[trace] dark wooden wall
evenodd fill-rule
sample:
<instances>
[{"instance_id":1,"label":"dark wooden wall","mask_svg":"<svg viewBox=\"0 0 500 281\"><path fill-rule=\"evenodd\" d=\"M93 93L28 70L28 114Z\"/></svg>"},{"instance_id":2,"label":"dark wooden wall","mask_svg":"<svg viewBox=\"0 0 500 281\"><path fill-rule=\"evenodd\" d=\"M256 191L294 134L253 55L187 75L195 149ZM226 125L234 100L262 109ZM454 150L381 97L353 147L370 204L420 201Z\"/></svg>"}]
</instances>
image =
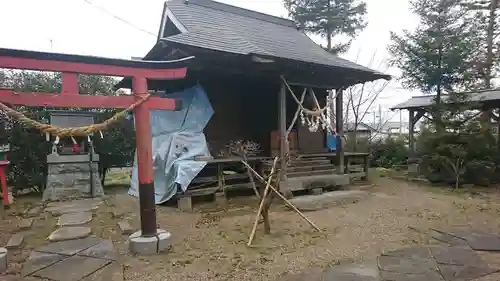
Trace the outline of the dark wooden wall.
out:
<instances>
[{"instance_id":1,"label":"dark wooden wall","mask_svg":"<svg viewBox=\"0 0 500 281\"><path fill-rule=\"evenodd\" d=\"M215 113L204 131L206 135L212 155L217 156L220 150L224 148L231 140L249 140L254 141L260 144L262 151L262 155L270 155L270 132L277 127L277 99L280 85L269 82L247 77L235 76L231 76L224 79L201 79L200 83L204 88L211 103Z\"/></svg>"}]
</instances>

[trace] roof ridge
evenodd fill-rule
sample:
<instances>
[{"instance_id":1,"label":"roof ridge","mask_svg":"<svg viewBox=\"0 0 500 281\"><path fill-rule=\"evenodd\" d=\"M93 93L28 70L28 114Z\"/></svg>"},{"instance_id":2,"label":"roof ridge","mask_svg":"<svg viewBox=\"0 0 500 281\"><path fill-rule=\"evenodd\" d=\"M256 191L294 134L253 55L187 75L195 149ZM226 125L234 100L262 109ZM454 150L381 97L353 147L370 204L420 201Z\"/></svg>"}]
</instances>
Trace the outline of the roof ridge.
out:
<instances>
[{"instance_id":1,"label":"roof ridge","mask_svg":"<svg viewBox=\"0 0 500 281\"><path fill-rule=\"evenodd\" d=\"M223 11L247 17L249 17L269 22L276 24L295 28L296 26L295 22L289 19L287 19L248 9L216 1L210 0L169 0L167 3L168 6L168 2L182 2L188 5L192 4Z\"/></svg>"}]
</instances>

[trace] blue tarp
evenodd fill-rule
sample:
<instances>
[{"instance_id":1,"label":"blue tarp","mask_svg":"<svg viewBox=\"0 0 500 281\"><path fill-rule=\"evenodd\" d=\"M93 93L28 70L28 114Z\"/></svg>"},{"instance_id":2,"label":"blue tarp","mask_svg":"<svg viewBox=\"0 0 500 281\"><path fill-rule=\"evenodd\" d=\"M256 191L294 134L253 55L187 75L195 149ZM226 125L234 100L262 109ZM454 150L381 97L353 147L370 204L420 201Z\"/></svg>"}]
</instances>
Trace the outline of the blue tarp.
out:
<instances>
[{"instance_id":1,"label":"blue tarp","mask_svg":"<svg viewBox=\"0 0 500 281\"><path fill-rule=\"evenodd\" d=\"M175 111L152 110L150 114L152 141L155 197L156 204L164 203L175 195L179 187L184 192L195 177L205 166L207 162L194 161L194 156L210 156L205 136L203 130L214 113L213 109L203 88L199 85L183 91L167 95L166 97L181 100L183 110ZM138 197L137 157L135 157L129 194Z\"/></svg>"},{"instance_id":2,"label":"blue tarp","mask_svg":"<svg viewBox=\"0 0 500 281\"><path fill-rule=\"evenodd\" d=\"M336 151L336 146L337 140L339 136L336 134L330 133L332 132L327 132L326 137L327 142L327 146L330 151Z\"/></svg>"}]
</instances>

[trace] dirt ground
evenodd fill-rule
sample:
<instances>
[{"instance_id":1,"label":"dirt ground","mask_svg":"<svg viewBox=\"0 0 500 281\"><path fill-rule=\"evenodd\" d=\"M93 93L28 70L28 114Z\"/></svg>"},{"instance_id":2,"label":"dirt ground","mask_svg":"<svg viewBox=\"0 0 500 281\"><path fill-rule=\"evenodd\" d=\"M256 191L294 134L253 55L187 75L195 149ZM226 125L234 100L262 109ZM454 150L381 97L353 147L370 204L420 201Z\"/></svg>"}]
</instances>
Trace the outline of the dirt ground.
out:
<instances>
[{"instance_id":1,"label":"dirt ground","mask_svg":"<svg viewBox=\"0 0 500 281\"><path fill-rule=\"evenodd\" d=\"M420 232L431 227L445 229L455 226L464 226L490 233L500 234L500 195L495 191L474 194L451 192L396 180L382 178L376 180L375 186L366 189L374 195L357 203L333 207L329 209L305 213L324 231L317 233L295 213L276 201L270 214L272 235L263 235L261 225L254 241L255 247L247 248L246 244L256 211L257 201L249 198L234 198L228 207L217 206L213 203L198 204L192 213L179 212L176 208L165 206L157 207L159 227L172 233L172 247L169 252L154 257L131 257L127 250L127 237L120 234L116 224L118 220L111 217L111 210L120 210L135 228L140 228L137 199L126 195L126 189L109 189L107 193L114 193L107 200L107 204L92 221L93 234L114 241L122 254L126 280L174 280L178 281L189 280L272 280L286 273L300 272L313 268L354 261L373 260L381 252L413 244L430 244L428 237ZM15 252L13 259L15 264L11 270L15 272L32 248L45 242L45 238L55 222L53 218L45 217L37 221L33 229L42 229L29 234L23 250ZM0 244L5 243L9 233L15 230L17 212L11 209L0 223ZM30 201L21 199L16 203L24 209ZM482 280L500 280L500 275L496 275ZM500 261L497 257L491 257L491 261Z\"/></svg>"}]
</instances>

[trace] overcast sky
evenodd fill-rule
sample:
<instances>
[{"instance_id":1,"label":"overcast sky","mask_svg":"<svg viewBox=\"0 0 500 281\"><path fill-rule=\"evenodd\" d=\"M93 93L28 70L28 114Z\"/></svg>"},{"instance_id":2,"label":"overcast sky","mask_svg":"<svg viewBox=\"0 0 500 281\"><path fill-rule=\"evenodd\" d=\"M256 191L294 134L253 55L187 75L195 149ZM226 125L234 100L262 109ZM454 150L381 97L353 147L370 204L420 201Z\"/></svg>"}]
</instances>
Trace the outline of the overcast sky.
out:
<instances>
[{"instance_id":1,"label":"overcast sky","mask_svg":"<svg viewBox=\"0 0 500 281\"><path fill-rule=\"evenodd\" d=\"M164 0L4 0L0 1L0 47L79 54L124 58L145 55L154 44L159 26ZM398 74L397 69L388 68L386 61L389 57L387 46L390 42L390 31L400 31L404 29L413 29L418 22L409 10L408 0L365 0L368 8L368 27L357 37L348 53L342 57L369 67L394 75ZM281 17L288 17L282 5L282 0L218 0L226 3ZM383 93L378 102L384 110L416 94L405 90L395 80ZM375 62L370 62L375 53ZM129 24L125 23L119 19L125 19ZM321 43L319 39L313 38L316 42Z\"/></svg>"}]
</instances>

